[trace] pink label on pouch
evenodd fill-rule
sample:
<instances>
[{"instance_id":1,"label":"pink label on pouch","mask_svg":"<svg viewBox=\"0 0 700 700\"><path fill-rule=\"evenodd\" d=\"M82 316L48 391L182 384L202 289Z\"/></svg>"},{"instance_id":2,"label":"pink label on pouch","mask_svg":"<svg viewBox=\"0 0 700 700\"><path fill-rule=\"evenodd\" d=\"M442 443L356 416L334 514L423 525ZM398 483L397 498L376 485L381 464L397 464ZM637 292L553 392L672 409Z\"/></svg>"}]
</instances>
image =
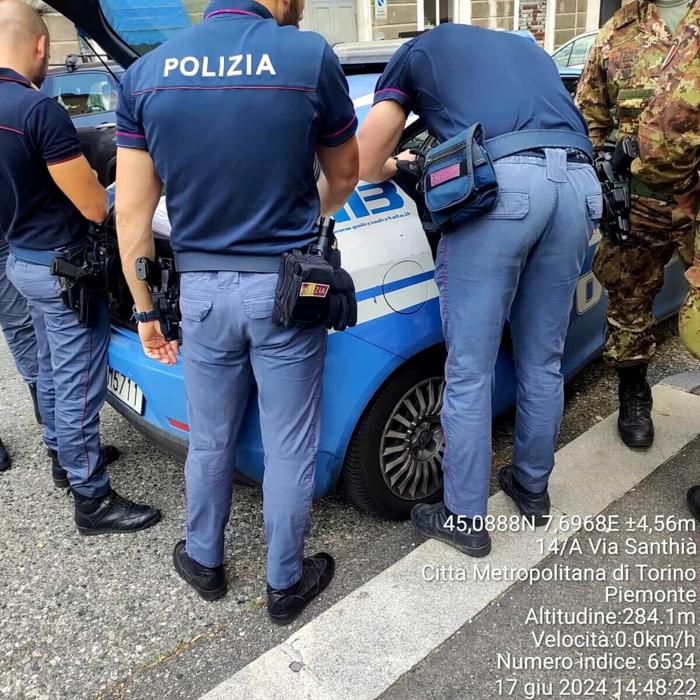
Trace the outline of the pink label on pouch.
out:
<instances>
[{"instance_id":1,"label":"pink label on pouch","mask_svg":"<svg viewBox=\"0 0 700 700\"><path fill-rule=\"evenodd\" d=\"M454 164L441 169L431 174L430 178L431 186L435 187L443 183L456 178L460 175L460 164Z\"/></svg>"}]
</instances>

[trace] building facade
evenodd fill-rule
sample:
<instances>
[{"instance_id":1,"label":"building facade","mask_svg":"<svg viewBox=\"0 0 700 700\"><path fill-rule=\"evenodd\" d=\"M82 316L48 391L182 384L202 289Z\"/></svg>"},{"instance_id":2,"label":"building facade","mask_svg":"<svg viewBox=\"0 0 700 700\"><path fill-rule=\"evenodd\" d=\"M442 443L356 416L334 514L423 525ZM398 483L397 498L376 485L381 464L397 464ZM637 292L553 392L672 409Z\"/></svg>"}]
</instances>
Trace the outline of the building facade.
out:
<instances>
[{"instance_id":1,"label":"building facade","mask_svg":"<svg viewBox=\"0 0 700 700\"><path fill-rule=\"evenodd\" d=\"M523 29L531 31L542 45L551 51L580 33L598 28L601 8L601 0L306 0L304 27L320 31L333 43L339 41L361 41L396 38L433 27L445 22L456 22L503 30Z\"/></svg>"},{"instance_id":2,"label":"building facade","mask_svg":"<svg viewBox=\"0 0 700 700\"><path fill-rule=\"evenodd\" d=\"M301 28L317 31L324 35L330 43L392 39L413 34L445 22L456 22L503 30L523 29L531 31L539 42L550 52L576 35L598 28L601 21L601 2L609 4L611 0L306 0L304 18ZM52 64L61 64L67 54L80 51L75 28L41 0L26 0L42 12L51 32L52 40ZM192 21L199 21L208 0L176 0ZM148 11L151 5L145 1L131 4L141 12ZM619 7L619 0L612 0Z\"/></svg>"}]
</instances>

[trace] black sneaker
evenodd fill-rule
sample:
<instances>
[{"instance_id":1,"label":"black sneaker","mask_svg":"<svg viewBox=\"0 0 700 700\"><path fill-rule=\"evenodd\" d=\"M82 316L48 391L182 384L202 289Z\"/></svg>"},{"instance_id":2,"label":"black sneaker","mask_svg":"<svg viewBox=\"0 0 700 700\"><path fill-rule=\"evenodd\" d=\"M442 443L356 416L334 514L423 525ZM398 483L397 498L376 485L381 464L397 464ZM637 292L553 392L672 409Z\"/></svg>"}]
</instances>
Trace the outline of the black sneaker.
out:
<instances>
[{"instance_id":1,"label":"black sneaker","mask_svg":"<svg viewBox=\"0 0 700 700\"><path fill-rule=\"evenodd\" d=\"M173 563L175 569L182 579L188 583L205 601L214 601L227 594L227 584L223 564L213 568L205 567L189 557L186 551L186 540L181 540L175 546L173 553Z\"/></svg>"},{"instance_id":2,"label":"black sneaker","mask_svg":"<svg viewBox=\"0 0 700 700\"><path fill-rule=\"evenodd\" d=\"M4 446L1 439L0 442L0 472L6 471L10 469L12 464L11 458L7 450Z\"/></svg>"},{"instance_id":3,"label":"black sneaker","mask_svg":"<svg viewBox=\"0 0 700 700\"><path fill-rule=\"evenodd\" d=\"M270 619L276 624L285 625L290 623L298 617L310 602L318 596L327 588L335 573L335 562L332 556L324 552L320 552L303 560L302 579L295 585L286 589L273 589L268 583L267 590L267 608Z\"/></svg>"},{"instance_id":4,"label":"black sneaker","mask_svg":"<svg viewBox=\"0 0 700 700\"><path fill-rule=\"evenodd\" d=\"M687 495L687 500L690 513L691 513L696 520L700 521L700 485L695 485L688 490Z\"/></svg>"},{"instance_id":5,"label":"black sneaker","mask_svg":"<svg viewBox=\"0 0 700 700\"><path fill-rule=\"evenodd\" d=\"M158 523L162 517L159 510L148 505L135 503L117 494L114 490L110 490L105 496L94 498L85 497L74 492L75 506L75 520L79 533L83 535L116 534L144 530Z\"/></svg>"},{"instance_id":6,"label":"black sneaker","mask_svg":"<svg viewBox=\"0 0 700 700\"><path fill-rule=\"evenodd\" d=\"M54 484L56 488L69 488L69 482L66 470L60 465L57 452L49 448L47 451L52 463L52 476ZM120 453L118 449L111 445L106 445L101 447L102 460L101 467L105 467L114 462L120 457Z\"/></svg>"},{"instance_id":7,"label":"black sneaker","mask_svg":"<svg viewBox=\"0 0 700 700\"><path fill-rule=\"evenodd\" d=\"M414 525L424 536L442 541L468 556L477 557L485 557L491 552L491 542L489 532L483 527L475 527L473 519L463 516L451 514L442 502L435 504L419 504L413 507L411 514L411 520Z\"/></svg>"},{"instance_id":8,"label":"black sneaker","mask_svg":"<svg viewBox=\"0 0 700 700\"><path fill-rule=\"evenodd\" d=\"M513 466L509 465L501 469L498 474L498 480L502 490L513 500L523 516L532 521L535 527L546 525L549 519L550 509L550 499L547 489L538 493L527 491L518 483L514 475Z\"/></svg>"}]
</instances>

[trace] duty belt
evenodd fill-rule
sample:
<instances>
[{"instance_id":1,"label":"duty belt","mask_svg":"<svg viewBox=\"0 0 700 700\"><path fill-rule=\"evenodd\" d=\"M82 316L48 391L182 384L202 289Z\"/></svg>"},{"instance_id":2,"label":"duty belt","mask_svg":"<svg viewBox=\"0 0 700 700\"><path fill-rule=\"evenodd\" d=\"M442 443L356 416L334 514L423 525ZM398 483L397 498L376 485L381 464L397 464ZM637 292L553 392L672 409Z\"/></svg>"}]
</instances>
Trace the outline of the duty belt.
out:
<instances>
[{"instance_id":1,"label":"duty belt","mask_svg":"<svg viewBox=\"0 0 700 700\"><path fill-rule=\"evenodd\" d=\"M191 272L217 271L263 273L275 273L279 271L282 260L282 255L245 255L193 252L186 252L182 253L175 253L175 260L178 271L182 273Z\"/></svg>"},{"instance_id":2,"label":"duty belt","mask_svg":"<svg viewBox=\"0 0 700 700\"><path fill-rule=\"evenodd\" d=\"M20 246L10 245L9 250L11 254L21 261L43 266L50 267L54 259L69 259L87 248L87 242L82 242L71 246L62 248L55 250L39 250L24 248Z\"/></svg>"},{"instance_id":3,"label":"duty belt","mask_svg":"<svg viewBox=\"0 0 700 700\"><path fill-rule=\"evenodd\" d=\"M593 153L592 143L588 137L576 132L563 130L529 129L504 134L487 140L486 147L493 161L522 152L549 148L578 150L587 155L592 163Z\"/></svg>"}]
</instances>

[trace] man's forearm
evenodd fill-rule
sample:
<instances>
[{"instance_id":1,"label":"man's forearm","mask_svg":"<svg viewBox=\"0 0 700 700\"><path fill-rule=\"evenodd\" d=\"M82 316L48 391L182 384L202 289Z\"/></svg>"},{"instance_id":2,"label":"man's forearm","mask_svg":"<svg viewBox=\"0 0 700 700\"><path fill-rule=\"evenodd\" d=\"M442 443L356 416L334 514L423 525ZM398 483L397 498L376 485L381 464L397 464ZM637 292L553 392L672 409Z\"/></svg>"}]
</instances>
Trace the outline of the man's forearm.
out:
<instances>
[{"instance_id":1,"label":"man's forearm","mask_svg":"<svg viewBox=\"0 0 700 700\"><path fill-rule=\"evenodd\" d=\"M117 228L120 254L123 272L135 303L136 309L140 312L145 312L153 309L152 296L147 284L136 277L136 260L142 256L153 260L155 256L155 245L151 227L132 224L117 214Z\"/></svg>"},{"instance_id":2,"label":"man's forearm","mask_svg":"<svg viewBox=\"0 0 700 700\"><path fill-rule=\"evenodd\" d=\"M379 167L370 172L365 173L364 179L373 184L383 182L395 176L397 171L397 163L395 157L389 157Z\"/></svg>"},{"instance_id":3,"label":"man's forearm","mask_svg":"<svg viewBox=\"0 0 700 700\"><path fill-rule=\"evenodd\" d=\"M355 185L351 183L346 183L346 185L341 187L332 187L322 173L318 182L318 188L320 203L320 208L321 216L332 216L338 212L345 204L352 193Z\"/></svg>"}]
</instances>

